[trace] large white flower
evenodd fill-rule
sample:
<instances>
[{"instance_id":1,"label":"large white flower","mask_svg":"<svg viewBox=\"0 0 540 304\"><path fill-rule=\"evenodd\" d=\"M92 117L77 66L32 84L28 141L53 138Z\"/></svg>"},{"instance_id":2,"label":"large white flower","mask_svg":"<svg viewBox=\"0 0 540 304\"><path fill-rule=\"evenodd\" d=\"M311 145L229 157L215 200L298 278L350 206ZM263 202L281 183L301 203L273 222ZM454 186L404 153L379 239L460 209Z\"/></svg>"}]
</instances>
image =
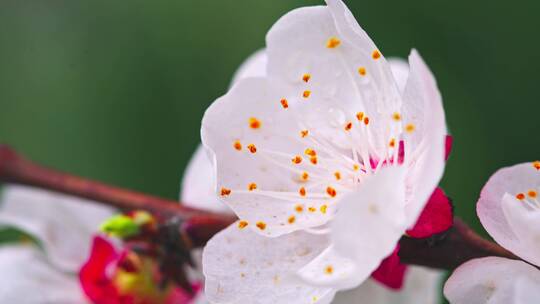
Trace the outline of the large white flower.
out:
<instances>
[{"instance_id":1,"label":"large white flower","mask_svg":"<svg viewBox=\"0 0 540 304\"><path fill-rule=\"evenodd\" d=\"M471 304L490 303L494 304L529 303L537 303L540 298L540 270L533 266L540 267L540 202L537 197L540 190L540 162L519 164L515 166L501 169L492 176L483 189L477 205L477 213L483 225L489 234L501 245L529 263L497 257L490 257L472 260L459 267L448 280L445 286L445 294L451 303L456 304L466 303Z\"/></svg>"},{"instance_id":2,"label":"large white flower","mask_svg":"<svg viewBox=\"0 0 540 304\"><path fill-rule=\"evenodd\" d=\"M434 304L438 302L439 296L438 291L442 272L411 266L407 273L404 287L398 291L391 291L374 280L370 279L357 288L350 291L337 293L333 303L349 304L361 301L372 304L396 304L415 303ZM211 164L206 155L203 148L199 147L192 157L184 176L182 183L181 202L188 206L225 213L232 212L227 206L218 200L213 188L214 177ZM247 278L248 272L244 272L244 280L231 283L244 285L244 291L235 288L236 292L244 293L233 297L239 299L245 303L259 303L259 291L252 292L257 289L268 289L267 293L271 295L277 292L276 289L284 287L289 290L287 294L288 298L283 298L282 302L291 303L290 299L294 299L305 291L293 289L299 286L297 282L284 282L274 285L274 279L279 279L278 277L269 279L265 273L266 280L260 279L254 284ZM241 252L229 252L224 248L216 248L216 255L220 254L229 258L234 261L240 258ZM267 238L250 232L247 238L241 241L248 243L255 239L255 242L251 243L250 247L260 246L258 242ZM286 267L280 259L287 259L287 254L279 258L279 253L273 248L269 251L276 255L276 266L282 269ZM229 237L235 235L238 230L233 227L221 233ZM319 303L332 300L334 292L330 291L325 298L319 298ZM311 289L312 293L306 297L312 300L320 294L319 289ZM223 272L227 272L229 263L225 262L220 266ZM196 253L196 262L200 265L200 253ZM396 67L401 66L400 61L393 61ZM258 52L256 56L261 56L260 61L265 59ZM275 298L269 298L268 302L273 302ZM242 75L242 67L237 75ZM249 269L249 265L245 265L244 269ZM292 244L298 247L302 244ZM209 246L206 251L212 250ZM249 66L251 61L247 60ZM197 274L192 274L197 278Z\"/></svg>"},{"instance_id":3,"label":"large white flower","mask_svg":"<svg viewBox=\"0 0 540 304\"><path fill-rule=\"evenodd\" d=\"M299 302L330 297L336 289L351 288L363 282L393 249L405 230L414 223L441 176L444 168L444 142L446 130L441 98L431 72L415 50L409 57L409 69L395 77L388 63L342 2L337 0L327 0L328 6L300 8L282 17L268 32L266 53L260 53L250 60L251 64L265 67L265 71L247 66L240 72L257 76L240 79L225 96L218 99L206 112L202 126L202 140L213 163L217 180L215 188L223 200L241 219L210 241L205 251L204 262L208 296L217 302L229 302L240 297L265 295L257 298L260 303L290 302L290 294L296 294ZM277 288L262 288L272 281ZM397 82L401 79L407 79L402 89Z\"/></svg>"}]
</instances>

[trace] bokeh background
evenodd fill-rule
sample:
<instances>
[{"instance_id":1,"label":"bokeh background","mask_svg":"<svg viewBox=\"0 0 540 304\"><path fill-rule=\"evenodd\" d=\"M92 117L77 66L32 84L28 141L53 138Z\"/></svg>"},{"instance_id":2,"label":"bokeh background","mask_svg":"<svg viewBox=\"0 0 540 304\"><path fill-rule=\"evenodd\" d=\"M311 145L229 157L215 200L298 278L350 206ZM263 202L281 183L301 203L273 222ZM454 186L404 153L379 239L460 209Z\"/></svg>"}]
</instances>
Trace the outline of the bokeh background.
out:
<instances>
[{"instance_id":1,"label":"bokeh background","mask_svg":"<svg viewBox=\"0 0 540 304\"><path fill-rule=\"evenodd\" d=\"M265 33L281 15L296 7L319 4L323 1L269 1L133 0L129 1L3 0L0 4L0 142L10 144L32 159L52 167L113 184L172 198L177 198L182 173L199 140L200 122L204 111L213 100L225 93L233 72L249 54L264 46ZM442 184L455 203L455 212L484 234L475 214L475 204L482 186L497 168L540 158L538 90L540 65L540 43L538 39L540 2L531 0L497 1L436 1L430 0L396 1L381 0L377 1L347 1L349 7L386 56L406 57L411 47L417 48L434 71L444 98L448 125L456 143Z\"/></svg>"}]
</instances>

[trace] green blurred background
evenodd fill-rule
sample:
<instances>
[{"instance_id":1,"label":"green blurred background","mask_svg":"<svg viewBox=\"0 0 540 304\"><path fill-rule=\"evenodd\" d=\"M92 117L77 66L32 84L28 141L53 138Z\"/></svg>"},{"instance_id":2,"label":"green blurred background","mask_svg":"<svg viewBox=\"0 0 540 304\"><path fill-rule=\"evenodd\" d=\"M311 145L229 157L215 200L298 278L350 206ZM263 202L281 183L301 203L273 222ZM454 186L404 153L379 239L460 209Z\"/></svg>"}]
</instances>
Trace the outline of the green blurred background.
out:
<instances>
[{"instance_id":1,"label":"green blurred background","mask_svg":"<svg viewBox=\"0 0 540 304\"><path fill-rule=\"evenodd\" d=\"M265 33L280 16L295 7L318 4L323 1L258 1L144 0L118 1L3 0L0 4L0 142L11 144L32 159L56 168L110 183L176 199L182 173L199 140L199 128L203 112L214 99L225 93L233 73L247 55L264 46ZM540 43L538 39L540 2L531 0L499 1L437 1L431 0L397 1L348 1L349 7L386 56L407 56L411 47L417 48L434 71L444 98L448 125L455 139L454 150L447 167L443 185L455 202L457 214L482 231L475 214L475 204L481 188L491 174L499 167L540 158L538 92Z\"/></svg>"}]
</instances>

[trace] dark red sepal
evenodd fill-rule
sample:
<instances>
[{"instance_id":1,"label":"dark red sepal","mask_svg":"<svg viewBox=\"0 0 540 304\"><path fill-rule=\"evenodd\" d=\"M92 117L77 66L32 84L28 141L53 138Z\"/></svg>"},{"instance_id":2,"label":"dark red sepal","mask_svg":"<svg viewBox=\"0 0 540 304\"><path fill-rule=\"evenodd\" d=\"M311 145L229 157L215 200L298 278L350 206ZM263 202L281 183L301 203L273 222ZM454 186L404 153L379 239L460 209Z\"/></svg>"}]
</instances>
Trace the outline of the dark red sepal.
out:
<instances>
[{"instance_id":1,"label":"dark red sepal","mask_svg":"<svg viewBox=\"0 0 540 304\"><path fill-rule=\"evenodd\" d=\"M451 153L453 145L453 138L451 135L447 135L445 141L445 160L449 160L448 159Z\"/></svg>"},{"instance_id":2,"label":"dark red sepal","mask_svg":"<svg viewBox=\"0 0 540 304\"><path fill-rule=\"evenodd\" d=\"M407 235L414 238L424 238L447 231L453 224L453 207L450 199L445 194L441 188L436 188L429 199L425 207L413 228L406 231Z\"/></svg>"},{"instance_id":3,"label":"dark red sepal","mask_svg":"<svg viewBox=\"0 0 540 304\"><path fill-rule=\"evenodd\" d=\"M372 278L378 282L391 289L398 290L403 287L405 274L407 270L407 266L401 263L398 255L399 247L399 243L391 255L384 259L377 269L372 273Z\"/></svg>"},{"instance_id":4,"label":"dark red sepal","mask_svg":"<svg viewBox=\"0 0 540 304\"><path fill-rule=\"evenodd\" d=\"M100 236L95 236L93 240L91 252L88 261L82 267L79 273L79 276L82 289L87 296L93 303L102 304L115 304L119 303L118 298L119 296L116 287L112 284L110 276L107 273L107 268L118 260L119 256L112 244L111 244L104 238Z\"/></svg>"}]
</instances>

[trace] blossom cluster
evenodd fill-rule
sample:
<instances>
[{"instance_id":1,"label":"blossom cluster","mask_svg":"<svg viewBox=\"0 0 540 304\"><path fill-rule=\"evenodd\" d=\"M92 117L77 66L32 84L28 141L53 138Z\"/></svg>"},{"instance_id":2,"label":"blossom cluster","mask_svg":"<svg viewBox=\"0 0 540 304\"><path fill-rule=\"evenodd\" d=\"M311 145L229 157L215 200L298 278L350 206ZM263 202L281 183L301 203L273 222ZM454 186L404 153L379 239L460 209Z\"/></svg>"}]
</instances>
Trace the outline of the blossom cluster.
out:
<instances>
[{"instance_id":1,"label":"blossom cluster","mask_svg":"<svg viewBox=\"0 0 540 304\"><path fill-rule=\"evenodd\" d=\"M113 217L115 210L72 197L18 186L7 186L2 194L0 226L15 227L33 236L33 240L0 247L0 271L14 273L0 288L0 302L14 302L23 298L29 303L96 303L100 304L205 303L244 303L265 304L352 303L361 300L367 303L436 303L440 272L401 264L399 240L404 237L422 239L443 235L453 224L452 202L438 186L452 145L452 137L448 135L442 98L433 75L417 51L412 50L408 60L386 58L360 26L342 0L326 0L326 5L300 8L289 12L275 23L266 36L266 47L248 58L235 75L229 91L211 104L204 116L201 129L202 144L196 151L184 176L180 200L188 206L238 216L237 221L213 237L201 252L193 251L193 260L203 268L189 273L193 289L190 293L162 277L163 265L141 253L139 248L122 245L111 236L122 238L137 237L148 229L157 229L152 214L135 212ZM540 202L540 161L500 169L486 184L477 205L478 216L489 234L501 245L516 255L516 259L489 257L471 260L455 270L445 285L444 294L451 303L527 303L540 298ZM95 232L101 222L102 233Z\"/></svg>"}]
</instances>

